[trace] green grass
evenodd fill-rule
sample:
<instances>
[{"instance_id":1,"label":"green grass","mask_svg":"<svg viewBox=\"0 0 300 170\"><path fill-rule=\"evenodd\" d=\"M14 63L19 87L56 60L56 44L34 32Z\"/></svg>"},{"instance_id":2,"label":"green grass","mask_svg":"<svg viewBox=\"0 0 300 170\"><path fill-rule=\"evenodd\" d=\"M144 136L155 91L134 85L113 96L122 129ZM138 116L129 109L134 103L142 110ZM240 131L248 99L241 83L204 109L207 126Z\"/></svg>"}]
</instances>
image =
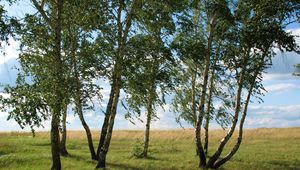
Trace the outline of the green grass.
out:
<instances>
[{"instance_id":1,"label":"green grass","mask_svg":"<svg viewBox=\"0 0 300 170\"><path fill-rule=\"evenodd\" d=\"M137 138L142 138L143 134L141 131L115 131L107 159L109 169L170 169L174 170L189 169L197 169L198 160L195 154L195 149L193 139L193 130L179 130L177 131L154 131L150 142L150 157L147 159L138 159L131 156L132 150ZM231 169L243 170L268 169L289 170L300 169L300 128L289 128L287 129L264 129L246 130L243 142L238 152L222 169L233 170ZM30 133L0 133L0 169L10 169L39 170L50 169L51 164L50 145L47 132L40 132L35 138L31 137ZM90 160L90 156L84 132L69 132L67 146L70 156L68 157L62 157L62 165L63 169L72 169L89 170L95 168L96 162ZM218 141L226 132L220 130L210 131L210 154L216 148ZM97 143L98 134L94 132L95 147ZM235 140L232 140L224 153L231 147Z\"/></svg>"}]
</instances>

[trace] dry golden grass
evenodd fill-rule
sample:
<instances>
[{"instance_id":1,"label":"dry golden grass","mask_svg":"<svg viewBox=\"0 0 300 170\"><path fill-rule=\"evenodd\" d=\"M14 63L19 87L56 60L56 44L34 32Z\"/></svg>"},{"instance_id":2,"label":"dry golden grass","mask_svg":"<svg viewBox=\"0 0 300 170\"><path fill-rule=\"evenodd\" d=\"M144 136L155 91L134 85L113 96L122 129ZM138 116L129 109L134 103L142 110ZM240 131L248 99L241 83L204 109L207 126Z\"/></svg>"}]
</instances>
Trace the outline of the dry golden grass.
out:
<instances>
[{"instance_id":1,"label":"dry golden grass","mask_svg":"<svg viewBox=\"0 0 300 170\"><path fill-rule=\"evenodd\" d=\"M268 128L248 129L244 130L244 138L247 138L247 140L256 139L285 139L289 138L296 139L300 139L300 127L295 127L293 128ZM194 135L194 129L179 129L177 130L155 130L151 131L151 139L159 139L172 140L193 139ZM113 139L120 140L143 138L144 132L140 130L115 130L113 133ZM220 140L228 132L225 130L210 130L209 134L210 140ZM75 131L71 130L67 132L68 139L85 139L86 137L85 131ZM0 136L30 136L33 135L29 132L0 132ZM45 138L49 138L49 132L45 131L37 132L36 135L38 137ZM99 138L100 131L92 131L93 139L96 140ZM236 139L238 131L236 131L232 137Z\"/></svg>"}]
</instances>

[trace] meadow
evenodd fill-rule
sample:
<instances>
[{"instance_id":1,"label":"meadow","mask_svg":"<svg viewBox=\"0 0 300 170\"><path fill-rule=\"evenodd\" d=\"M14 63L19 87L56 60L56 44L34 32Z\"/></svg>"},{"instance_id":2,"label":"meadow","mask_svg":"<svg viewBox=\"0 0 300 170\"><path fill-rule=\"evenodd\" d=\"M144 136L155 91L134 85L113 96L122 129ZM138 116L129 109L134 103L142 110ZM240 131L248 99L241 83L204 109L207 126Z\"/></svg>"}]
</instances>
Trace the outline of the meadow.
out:
<instances>
[{"instance_id":1,"label":"meadow","mask_svg":"<svg viewBox=\"0 0 300 170\"><path fill-rule=\"evenodd\" d=\"M112 141L107 159L107 169L131 169L168 170L197 169L198 159L195 153L195 148L193 138L193 130L184 130L152 131L150 135L150 157L147 159L141 159L132 157L133 148L138 145L138 141L143 139L143 131L134 131L120 130L114 132ZM235 156L225 165L220 169L229 170L264 170L268 169L289 170L300 170L300 128L286 128L282 129L259 129L245 130L243 141L241 147ZM49 169L51 165L51 161L49 132L38 132L33 139L31 133L5 132L0 132L0 169L19 170L42 170ZM62 168L72 170L90 170L95 168L96 162L90 160L90 156L84 131L68 131L67 149L71 156L66 157L62 157ZM212 154L220 139L226 131L218 130L212 130L210 133L210 154ZM93 131L94 144L97 146L99 132ZM231 140L228 149L236 140ZM232 139L236 139L236 135Z\"/></svg>"}]
</instances>

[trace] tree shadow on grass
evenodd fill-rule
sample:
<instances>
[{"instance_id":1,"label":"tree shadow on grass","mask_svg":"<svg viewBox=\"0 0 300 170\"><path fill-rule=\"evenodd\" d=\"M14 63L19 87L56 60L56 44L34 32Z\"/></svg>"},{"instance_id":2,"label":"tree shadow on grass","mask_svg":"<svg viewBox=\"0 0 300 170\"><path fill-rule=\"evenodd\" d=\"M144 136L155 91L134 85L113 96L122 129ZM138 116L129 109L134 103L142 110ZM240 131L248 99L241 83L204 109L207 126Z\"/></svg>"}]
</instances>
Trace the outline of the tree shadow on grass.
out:
<instances>
[{"instance_id":1,"label":"tree shadow on grass","mask_svg":"<svg viewBox=\"0 0 300 170\"><path fill-rule=\"evenodd\" d=\"M142 160L154 160L155 161L162 160L162 159L152 156L142 157L130 156L129 159L133 159Z\"/></svg>"},{"instance_id":2,"label":"tree shadow on grass","mask_svg":"<svg viewBox=\"0 0 300 170\"><path fill-rule=\"evenodd\" d=\"M140 170L140 168L126 164L116 163L107 163L108 167L107 169L115 169L118 168L116 169L129 170Z\"/></svg>"},{"instance_id":3,"label":"tree shadow on grass","mask_svg":"<svg viewBox=\"0 0 300 170\"><path fill-rule=\"evenodd\" d=\"M64 157L77 160L80 161L89 161L89 159L86 159L88 158L82 156L69 153L66 157L65 155Z\"/></svg>"},{"instance_id":4,"label":"tree shadow on grass","mask_svg":"<svg viewBox=\"0 0 300 170\"><path fill-rule=\"evenodd\" d=\"M4 156L9 155L10 153L14 153L13 152L1 151L0 152L0 158Z\"/></svg>"},{"instance_id":5,"label":"tree shadow on grass","mask_svg":"<svg viewBox=\"0 0 300 170\"><path fill-rule=\"evenodd\" d=\"M130 165L126 164L118 163L107 163L107 168L106 166L105 170L115 169L130 170L140 170L140 168ZM88 159L84 156L77 155L71 154L69 154L69 155L65 157L71 159L72 159L76 161L80 161L85 162L89 164L91 164L95 166L96 166L97 162L97 161L89 159Z\"/></svg>"},{"instance_id":6,"label":"tree shadow on grass","mask_svg":"<svg viewBox=\"0 0 300 170\"><path fill-rule=\"evenodd\" d=\"M4 151L0 151L0 157L5 156L16 152L13 150L6 150Z\"/></svg>"},{"instance_id":7,"label":"tree shadow on grass","mask_svg":"<svg viewBox=\"0 0 300 170\"><path fill-rule=\"evenodd\" d=\"M149 156L143 159L150 160L161 160L161 159L153 156Z\"/></svg>"}]
</instances>

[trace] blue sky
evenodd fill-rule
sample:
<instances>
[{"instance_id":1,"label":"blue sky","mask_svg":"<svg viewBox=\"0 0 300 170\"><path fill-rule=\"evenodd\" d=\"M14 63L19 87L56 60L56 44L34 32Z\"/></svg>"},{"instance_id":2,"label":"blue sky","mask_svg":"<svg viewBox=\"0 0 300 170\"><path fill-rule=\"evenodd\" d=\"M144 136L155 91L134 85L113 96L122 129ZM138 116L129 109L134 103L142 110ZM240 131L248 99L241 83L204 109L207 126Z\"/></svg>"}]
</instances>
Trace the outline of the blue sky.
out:
<instances>
[{"instance_id":1,"label":"blue sky","mask_svg":"<svg viewBox=\"0 0 300 170\"><path fill-rule=\"evenodd\" d=\"M261 98L265 101L261 105L257 102L250 103L248 114L245 125L246 128L277 127L291 127L300 126L300 77L296 77L291 74L295 71L294 65L300 62L300 56L294 53L282 53L278 51L277 55L273 58L273 65L263 76L263 84L268 92ZM5 46L3 50L7 55L0 54L0 84L12 84L16 77L16 70L12 69L19 64L17 60L19 43L10 39L10 46ZM152 129L168 129L181 128L175 121L175 115L170 111L172 106L168 104L163 109L158 107L157 112L160 119L153 122L152 125ZM104 100L97 112L93 111L87 111L85 117L91 128L96 130L101 128L104 116L100 109L105 110L106 103L109 91L109 87L107 83L105 83L103 91ZM132 124L124 118L125 110L120 105L115 124L115 129L144 129L144 124L136 120L136 125ZM0 131L20 131L22 130L14 120L7 121L7 113L0 112ZM68 128L74 130L83 129L78 117L69 108L68 120ZM300 24L295 24L288 28L295 35L300 35ZM24 14L21 8L14 8L14 11L8 11L20 16ZM49 130L50 122L48 121L44 123L45 129L41 128L38 130ZM211 128L217 128L218 126L214 122ZM297 42L300 46L300 37L297 38ZM191 127L185 124L186 129ZM144 114L141 119L145 119Z\"/></svg>"}]
</instances>

